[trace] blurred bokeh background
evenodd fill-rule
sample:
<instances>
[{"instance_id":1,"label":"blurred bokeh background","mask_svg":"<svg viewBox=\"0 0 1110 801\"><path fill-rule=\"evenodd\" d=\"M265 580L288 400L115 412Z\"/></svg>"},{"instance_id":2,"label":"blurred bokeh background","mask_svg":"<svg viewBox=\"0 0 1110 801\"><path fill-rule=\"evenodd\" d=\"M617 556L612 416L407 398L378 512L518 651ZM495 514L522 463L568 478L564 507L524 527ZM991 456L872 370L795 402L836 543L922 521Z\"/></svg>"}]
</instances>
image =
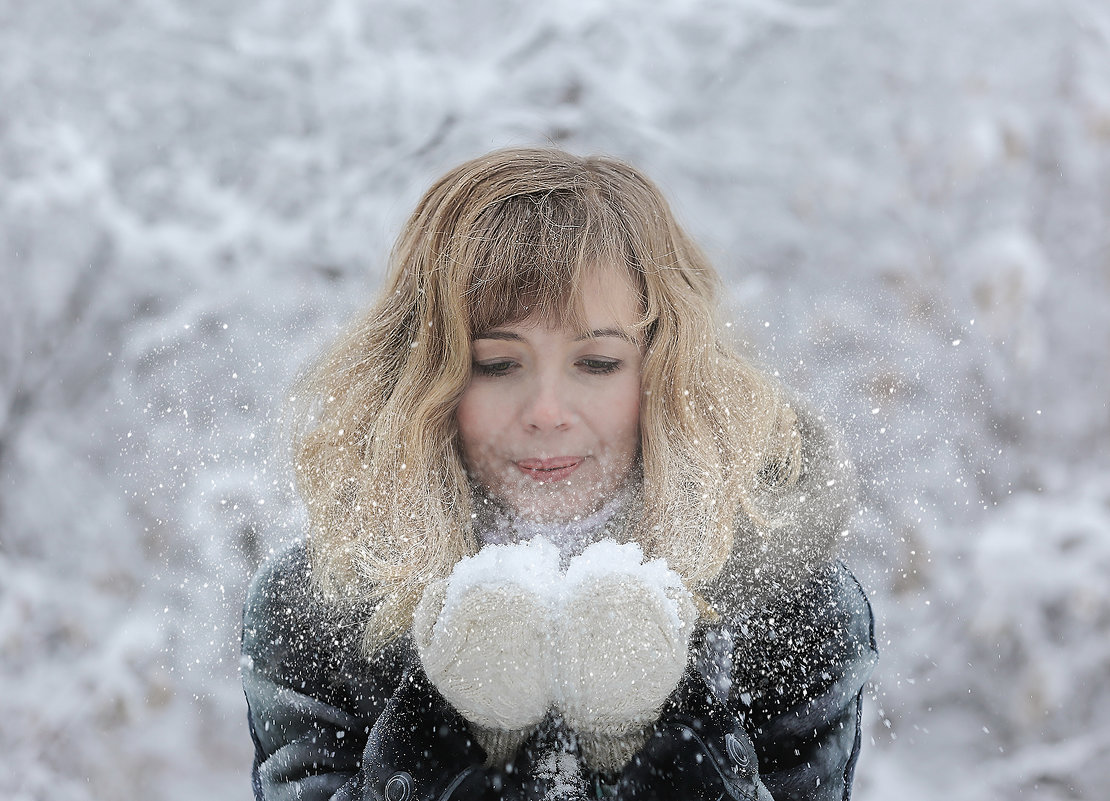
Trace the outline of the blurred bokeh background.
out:
<instances>
[{"instance_id":1,"label":"blurred bokeh background","mask_svg":"<svg viewBox=\"0 0 1110 801\"><path fill-rule=\"evenodd\" d=\"M377 288L392 239L423 188L454 163L501 145L549 143L628 158L656 178L726 278L729 317L751 354L825 409L843 432L863 476L863 504L851 560L875 604L883 659L868 693L857 799L1104 799L1110 776L1110 9L1103 0L748 0L370 1L0 0L0 797L17 800L248 798L251 753L237 671L239 610L249 575L268 551L303 532L279 431L282 401L292 378Z\"/></svg>"}]
</instances>

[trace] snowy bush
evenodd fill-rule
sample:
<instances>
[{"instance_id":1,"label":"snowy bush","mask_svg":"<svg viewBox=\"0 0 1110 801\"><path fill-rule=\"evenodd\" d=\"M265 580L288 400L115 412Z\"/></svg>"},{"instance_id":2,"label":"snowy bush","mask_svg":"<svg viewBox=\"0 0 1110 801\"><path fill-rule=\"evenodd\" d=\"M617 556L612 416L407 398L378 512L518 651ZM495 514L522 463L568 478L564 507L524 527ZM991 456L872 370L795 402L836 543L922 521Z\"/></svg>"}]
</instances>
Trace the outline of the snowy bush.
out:
<instances>
[{"instance_id":1,"label":"snowy bush","mask_svg":"<svg viewBox=\"0 0 1110 801\"><path fill-rule=\"evenodd\" d=\"M283 398L294 375L378 285L392 238L424 186L452 164L501 144L551 142L630 158L657 179L726 278L729 323L749 352L818 404L843 431L861 472L864 504L853 561L877 608L882 658L870 698L856 797L1007 799L1018 793L1097 799L1106 783L1110 704L1107 573L1110 334L1110 11L1093 0L905 0L695 0L535 3L481 0L429 10L409 2L122 3L45 0L0 9L0 430L0 796L13 799L248 798L251 754L237 672L238 613L249 574L270 549L302 532L281 437Z\"/></svg>"}]
</instances>

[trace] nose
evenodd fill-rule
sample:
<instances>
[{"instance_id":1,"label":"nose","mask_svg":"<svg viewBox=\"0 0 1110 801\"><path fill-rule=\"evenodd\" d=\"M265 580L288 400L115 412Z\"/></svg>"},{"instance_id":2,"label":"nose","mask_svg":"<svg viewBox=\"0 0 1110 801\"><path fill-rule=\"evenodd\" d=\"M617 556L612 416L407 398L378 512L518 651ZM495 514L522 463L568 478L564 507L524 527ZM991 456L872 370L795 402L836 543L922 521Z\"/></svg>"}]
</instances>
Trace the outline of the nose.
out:
<instances>
[{"instance_id":1,"label":"nose","mask_svg":"<svg viewBox=\"0 0 1110 801\"><path fill-rule=\"evenodd\" d=\"M538 431L561 430L569 427L572 417L566 385L555 376L537 377L537 379L524 401L522 412L522 422L527 430Z\"/></svg>"}]
</instances>

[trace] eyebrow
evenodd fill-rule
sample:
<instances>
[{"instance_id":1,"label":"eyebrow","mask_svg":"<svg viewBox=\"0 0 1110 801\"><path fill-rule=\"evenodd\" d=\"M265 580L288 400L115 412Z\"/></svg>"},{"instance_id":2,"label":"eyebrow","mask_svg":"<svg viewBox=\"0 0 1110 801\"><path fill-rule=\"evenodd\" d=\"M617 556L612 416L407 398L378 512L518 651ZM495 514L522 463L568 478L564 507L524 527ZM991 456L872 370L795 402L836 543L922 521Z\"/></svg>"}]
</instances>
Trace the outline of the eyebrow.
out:
<instances>
[{"instance_id":1,"label":"eyebrow","mask_svg":"<svg viewBox=\"0 0 1110 801\"><path fill-rule=\"evenodd\" d=\"M635 340L626 333L616 328L604 328L590 331L575 338L575 342L604 337L615 337L626 341L632 344L636 344ZM493 330L484 332L474 337L474 340L486 339L491 340L522 342L526 340L521 335L515 332L500 330Z\"/></svg>"},{"instance_id":2,"label":"eyebrow","mask_svg":"<svg viewBox=\"0 0 1110 801\"><path fill-rule=\"evenodd\" d=\"M604 337L615 337L636 344L634 340L627 333L616 328L605 328L603 329L596 329L578 337L574 340L575 342Z\"/></svg>"},{"instance_id":3,"label":"eyebrow","mask_svg":"<svg viewBox=\"0 0 1110 801\"><path fill-rule=\"evenodd\" d=\"M516 333L507 331L493 330L476 335L473 339L478 340L485 339L507 341L524 341L523 337Z\"/></svg>"}]
</instances>

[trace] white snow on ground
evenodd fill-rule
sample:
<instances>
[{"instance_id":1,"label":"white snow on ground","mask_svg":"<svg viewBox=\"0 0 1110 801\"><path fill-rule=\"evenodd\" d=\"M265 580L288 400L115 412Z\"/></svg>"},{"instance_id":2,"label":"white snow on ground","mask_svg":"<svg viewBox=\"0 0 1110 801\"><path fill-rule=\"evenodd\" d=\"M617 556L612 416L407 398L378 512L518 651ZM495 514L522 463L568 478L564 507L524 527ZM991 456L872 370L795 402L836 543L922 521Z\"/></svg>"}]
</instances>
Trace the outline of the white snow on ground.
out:
<instances>
[{"instance_id":1,"label":"white snow on ground","mask_svg":"<svg viewBox=\"0 0 1110 801\"><path fill-rule=\"evenodd\" d=\"M378 286L391 240L424 186L457 161L503 144L549 142L629 157L657 179L725 276L731 328L752 353L838 420L862 473L864 505L852 560L877 610L882 658L868 696L857 799L1104 798L1110 762L1110 610L1104 580L1110 558L1110 358L1110 10L1101 0L686 0L528 3L482 0L426 6L402 0L232 3L38 0L0 4L0 688L0 797L18 800L249 798L250 748L236 670L239 609L249 575L266 553L303 530L280 437L282 400L292 377Z\"/></svg>"}]
</instances>

